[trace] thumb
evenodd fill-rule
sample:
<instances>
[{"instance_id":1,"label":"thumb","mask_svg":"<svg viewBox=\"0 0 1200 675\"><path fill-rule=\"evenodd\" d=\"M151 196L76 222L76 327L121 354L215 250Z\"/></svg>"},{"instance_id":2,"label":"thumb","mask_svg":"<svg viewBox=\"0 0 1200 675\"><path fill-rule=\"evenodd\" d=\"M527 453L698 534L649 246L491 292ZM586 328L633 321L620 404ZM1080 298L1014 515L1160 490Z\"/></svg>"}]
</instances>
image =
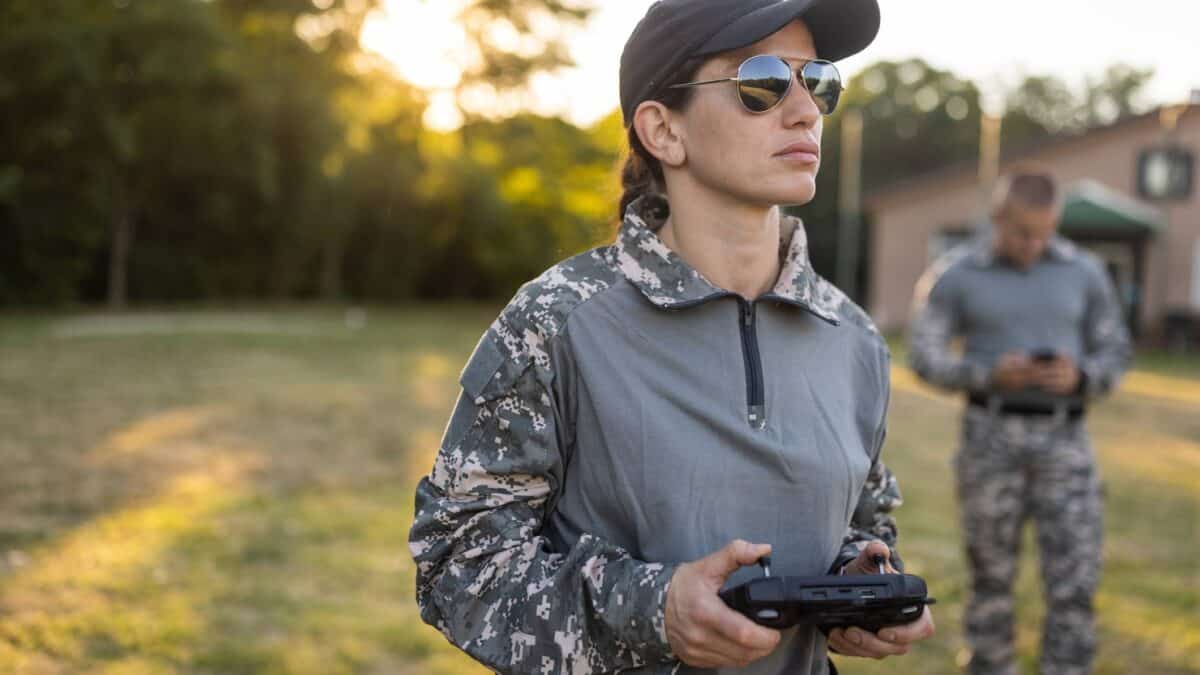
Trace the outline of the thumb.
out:
<instances>
[{"instance_id":1,"label":"thumb","mask_svg":"<svg viewBox=\"0 0 1200 675\"><path fill-rule=\"evenodd\" d=\"M725 547L702 559L701 566L706 576L724 581L731 574L738 569L743 566L756 564L761 557L770 554L772 547L768 544L753 544L739 539L730 542Z\"/></svg>"},{"instance_id":2,"label":"thumb","mask_svg":"<svg viewBox=\"0 0 1200 675\"><path fill-rule=\"evenodd\" d=\"M882 555L885 563L890 564L890 557L891 551L887 544L882 541L874 540L869 542L863 553L863 557L869 564L874 565L874 558L878 555Z\"/></svg>"},{"instance_id":3,"label":"thumb","mask_svg":"<svg viewBox=\"0 0 1200 675\"><path fill-rule=\"evenodd\" d=\"M882 556L886 568L890 566L890 550L886 543L876 540L869 542L854 561L850 564L848 572L859 574L879 574L879 566L874 560L876 556Z\"/></svg>"}]
</instances>

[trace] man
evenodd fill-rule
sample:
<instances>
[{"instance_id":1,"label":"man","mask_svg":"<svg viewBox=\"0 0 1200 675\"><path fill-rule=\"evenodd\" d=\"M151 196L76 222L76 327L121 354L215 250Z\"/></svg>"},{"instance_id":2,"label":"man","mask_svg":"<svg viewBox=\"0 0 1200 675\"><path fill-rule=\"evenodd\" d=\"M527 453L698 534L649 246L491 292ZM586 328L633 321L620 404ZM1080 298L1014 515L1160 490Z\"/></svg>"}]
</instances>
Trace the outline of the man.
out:
<instances>
[{"instance_id":1,"label":"man","mask_svg":"<svg viewBox=\"0 0 1200 675\"><path fill-rule=\"evenodd\" d=\"M911 334L910 364L920 377L937 386L966 394L962 441L955 462L957 489L972 584L965 616L966 637L972 651L970 673L1015 675L1013 636L1014 605L1012 587L1017 572L1022 525L1031 516L1036 526L1047 609L1039 668L1043 675L1090 673L1095 643L1092 603L1101 565L1102 513L1098 473L1083 419L1090 402L1112 390L1130 362L1131 348L1121 309L1101 262L1055 234L1061 210L1055 180L1040 165L1022 165L1001 178L993 197L991 231L947 254L932 267L918 285ZM955 338L965 339L961 354L950 347Z\"/></svg>"}]
</instances>

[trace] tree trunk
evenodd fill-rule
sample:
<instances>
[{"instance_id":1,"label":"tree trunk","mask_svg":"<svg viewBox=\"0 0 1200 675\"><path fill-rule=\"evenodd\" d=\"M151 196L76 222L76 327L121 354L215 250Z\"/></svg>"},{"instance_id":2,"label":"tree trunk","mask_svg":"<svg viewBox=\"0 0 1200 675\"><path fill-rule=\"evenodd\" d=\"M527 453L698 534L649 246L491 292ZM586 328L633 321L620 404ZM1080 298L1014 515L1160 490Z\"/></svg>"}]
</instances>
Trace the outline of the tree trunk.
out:
<instances>
[{"instance_id":1,"label":"tree trunk","mask_svg":"<svg viewBox=\"0 0 1200 675\"><path fill-rule=\"evenodd\" d=\"M326 302L334 302L341 299L343 292L342 277L344 253L344 235L340 232L327 234L322 250L321 267L321 276L319 282L319 291L321 299Z\"/></svg>"},{"instance_id":2,"label":"tree trunk","mask_svg":"<svg viewBox=\"0 0 1200 675\"><path fill-rule=\"evenodd\" d=\"M114 190L111 227L112 232L108 279L108 304L111 309L123 309L127 303L127 283L129 255L133 238L133 216L125 190L122 185Z\"/></svg>"}]
</instances>

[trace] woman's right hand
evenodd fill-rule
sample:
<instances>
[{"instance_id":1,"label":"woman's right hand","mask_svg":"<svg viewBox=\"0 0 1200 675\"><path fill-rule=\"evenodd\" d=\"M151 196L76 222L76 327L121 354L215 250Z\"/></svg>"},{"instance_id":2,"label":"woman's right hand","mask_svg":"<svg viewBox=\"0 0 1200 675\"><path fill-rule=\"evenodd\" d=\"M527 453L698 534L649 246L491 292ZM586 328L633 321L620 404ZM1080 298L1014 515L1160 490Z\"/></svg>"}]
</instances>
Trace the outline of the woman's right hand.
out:
<instances>
[{"instance_id":1,"label":"woman's right hand","mask_svg":"<svg viewBox=\"0 0 1200 675\"><path fill-rule=\"evenodd\" d=\"M743 667L770 654L782 639L779 631L760 626L726 605L717 594L729 576L742 566L756 564L760 557L771 554L771 546L736 540L707 557L679 566L673 576L668 591L665 628L672 651L682 661L691 666L706 668L723 667Z\"/></svg>"}]
</instances>

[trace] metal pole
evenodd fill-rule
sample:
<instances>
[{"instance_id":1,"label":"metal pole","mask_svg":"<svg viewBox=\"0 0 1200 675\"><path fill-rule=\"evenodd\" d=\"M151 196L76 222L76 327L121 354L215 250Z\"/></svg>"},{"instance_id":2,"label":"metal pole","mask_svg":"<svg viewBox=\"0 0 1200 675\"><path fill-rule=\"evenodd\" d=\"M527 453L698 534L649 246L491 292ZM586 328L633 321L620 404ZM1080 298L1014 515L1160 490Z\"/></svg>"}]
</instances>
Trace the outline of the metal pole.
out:
<instances>
[{"instance_id":1,"label":"metal pole","mask_svg":"<svg viewBox=\"0 0 1200 675\"><path fill-rule=\"evenodd\" d=\"M861 221L861 166L863 119L861 111L855 108L846 109L842 121L839 197L839 237L837 251L837 284L841 290L854 300L857 296L857 276Z\"/></svg>"},{"instance_id":2,"label":"metal pole","mask_svg":"<svg viewBox=\"0 0 1200 675\"><path fill-rule=\"evenodd\" d=\"M990 210L991 193L999 175L1001 140L1001 127L1002 117L984 112L981 118L980 152L979 157L979 178L981 213L985 218Z\"/></svg>"}]
</instances>

